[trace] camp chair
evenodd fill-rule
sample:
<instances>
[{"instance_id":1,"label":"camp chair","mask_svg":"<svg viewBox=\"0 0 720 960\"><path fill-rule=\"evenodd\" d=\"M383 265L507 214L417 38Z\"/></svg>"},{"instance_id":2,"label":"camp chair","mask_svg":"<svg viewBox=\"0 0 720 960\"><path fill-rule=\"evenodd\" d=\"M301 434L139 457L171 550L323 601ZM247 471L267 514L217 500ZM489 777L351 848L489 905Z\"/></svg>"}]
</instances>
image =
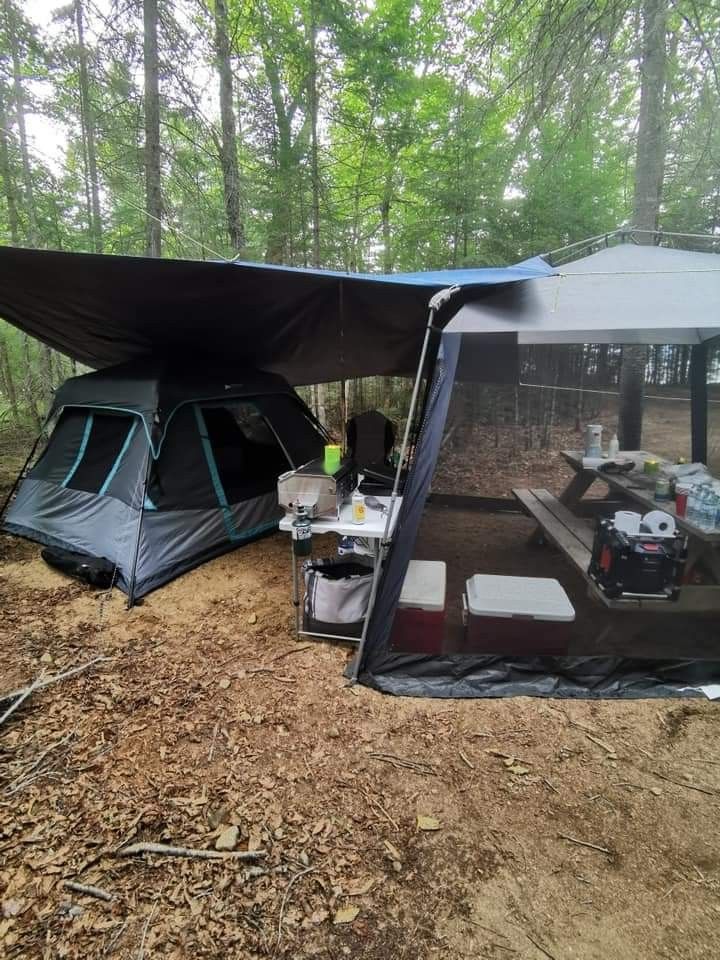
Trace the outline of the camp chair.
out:
<instances>
[{"instance_id":1,"label":"camp chair","mask_svg":"<svg viewBox=\"0 0 720 960\"><path fill-rule=\"evenodd\" d=\"M378 486L383 487L392 486L394 475L391 456L395 440L395 430L391 421L378 411L372 410L357 415L348 421L346 434L348 454L355 462L360 472L364 474L367 481L376 492Z\"/></svg>"}]
</instances>

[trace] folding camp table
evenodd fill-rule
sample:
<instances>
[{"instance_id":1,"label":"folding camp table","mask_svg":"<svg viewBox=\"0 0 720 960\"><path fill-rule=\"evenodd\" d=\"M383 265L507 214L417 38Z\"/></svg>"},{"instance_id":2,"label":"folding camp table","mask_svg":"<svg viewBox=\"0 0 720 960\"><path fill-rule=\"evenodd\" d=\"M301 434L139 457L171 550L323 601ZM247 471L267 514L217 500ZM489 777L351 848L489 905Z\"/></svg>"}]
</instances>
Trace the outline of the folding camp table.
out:
<instances>
[{"instance_id":1,"label":"folding camp table","mask_svg":"<svg viewBox=\"0 0 720 960\"><path fill-rule=\"evenodd\" d=\"M361 537L369 541L375 562L379 562L378 547L385 533L387 514L391 504L391 497L377 496L378 501L387 509L383 511L366 507L366 520L364 524L355 524L352 520L352 503L346 503L341 506L339 519L317 518L312 520L311 527L312 534L317 536L332 533L342 536ZM301 624L301 602L298 563L293 551L292 540L290 546L293 577L293 601L296 611L296 631L298 636L311 636L323 639L338 639L346 641L356 639L339 635L320 633L303 630ZM402 497L396 497L390 521L388 538L393 534L402 503ZM280 522L279 530L291 533L294 516L287 514Z\"/></svg>"}]
</instances>

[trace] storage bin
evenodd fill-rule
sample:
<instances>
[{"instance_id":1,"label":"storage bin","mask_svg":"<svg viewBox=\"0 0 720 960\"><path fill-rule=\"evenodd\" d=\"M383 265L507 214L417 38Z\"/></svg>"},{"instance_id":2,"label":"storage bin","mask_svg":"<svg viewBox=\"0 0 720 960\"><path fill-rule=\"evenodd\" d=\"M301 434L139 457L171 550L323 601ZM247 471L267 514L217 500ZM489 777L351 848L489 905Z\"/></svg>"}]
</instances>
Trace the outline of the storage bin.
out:
<instances>
[{"instance_id":1,"label":"storage bin","mask_svg":"<svg viewBox=\"0 0 720 960\"><path fill-rule=\"evenodd\" d=\"M414 561L410 562L404 581L398 606L395 615L391 637L391 648L397 652L437 654L442 652L445 628L446 564L441 561Z\"/></svg>"},{"instance_id":2,"label":"storage bin","mask_svg":"<svg viewBox=\"0 0 720 960\"><path fill-rule=\"evenodd\" d=\"M466 588L463 598L463 617L465 624L465 653L480 652L517 655L565 654L568 648L575 611L566 593L556 579L484 575L475 575L466 581Z\"/></svg>"}]
</instances>

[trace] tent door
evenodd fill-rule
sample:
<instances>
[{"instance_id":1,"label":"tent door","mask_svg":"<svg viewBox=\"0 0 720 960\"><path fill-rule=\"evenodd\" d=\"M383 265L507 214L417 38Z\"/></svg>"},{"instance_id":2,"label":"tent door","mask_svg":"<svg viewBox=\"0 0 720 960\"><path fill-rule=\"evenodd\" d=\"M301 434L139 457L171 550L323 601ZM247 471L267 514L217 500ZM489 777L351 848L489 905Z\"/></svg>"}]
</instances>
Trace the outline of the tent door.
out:
<instances>
[{"instance_id":1,"label":"tent door","mask_svg":"<svg viewBox=\"0 0 720 960\"><path fill-rule=\"evenodd\" d=\"M194 403L193 408L204 453L216 497L221 508L228 537L231 541L243 539L241 535L237 530L232 512L220 476L204 416L201 407Z\"/></svg>"}]
</instances>

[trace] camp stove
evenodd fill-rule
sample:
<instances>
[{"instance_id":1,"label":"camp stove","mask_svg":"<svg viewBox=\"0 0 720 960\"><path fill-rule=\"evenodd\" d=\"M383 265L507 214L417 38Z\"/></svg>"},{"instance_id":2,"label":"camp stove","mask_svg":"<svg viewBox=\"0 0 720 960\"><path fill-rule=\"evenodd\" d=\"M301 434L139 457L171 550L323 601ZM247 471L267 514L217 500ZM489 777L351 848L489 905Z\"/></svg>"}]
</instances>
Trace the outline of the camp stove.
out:
<instances>
[{"instance_id":1,"label":"camp stove","mask_svg":"<svg viewBox=\"0 0 720 960\"><path fill-rule=\"evenodd\" d=\"M282 474L278 479L278 499L281 506L288 512L292 513L298 505L304 505L310 518L324 518L339 519L340 509L344 501L349 499L357 484L357 474L356 469L350 460L343 460L335 472L329 474L325 471L323 458L318 458L296 469Z\"/></svg>"}]
</instances>

